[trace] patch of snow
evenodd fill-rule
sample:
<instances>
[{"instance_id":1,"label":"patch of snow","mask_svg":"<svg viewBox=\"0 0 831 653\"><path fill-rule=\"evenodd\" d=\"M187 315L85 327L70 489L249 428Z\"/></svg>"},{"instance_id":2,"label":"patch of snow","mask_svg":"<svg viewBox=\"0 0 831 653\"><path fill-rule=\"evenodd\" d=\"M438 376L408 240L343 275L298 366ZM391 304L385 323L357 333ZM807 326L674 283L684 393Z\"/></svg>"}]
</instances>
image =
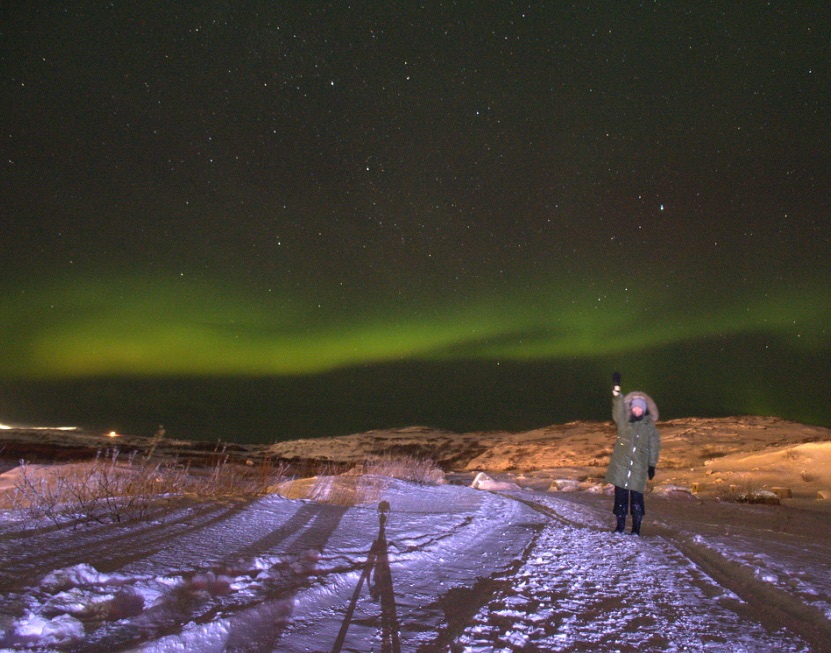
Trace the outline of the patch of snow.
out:
<instances>
[{"instance_id":1,"label":"patch of snow","mask_svg":"<svg viewBox=\"0 0 831 653\"><path fill-rule=\"evenodd\" d=\"M471 484L472 489L496 492L511 491L515 491L520 489L517 484L510 482L498 481L492 478L483 472L479 472L476 476Z\"/></svg>"}]
</instances>

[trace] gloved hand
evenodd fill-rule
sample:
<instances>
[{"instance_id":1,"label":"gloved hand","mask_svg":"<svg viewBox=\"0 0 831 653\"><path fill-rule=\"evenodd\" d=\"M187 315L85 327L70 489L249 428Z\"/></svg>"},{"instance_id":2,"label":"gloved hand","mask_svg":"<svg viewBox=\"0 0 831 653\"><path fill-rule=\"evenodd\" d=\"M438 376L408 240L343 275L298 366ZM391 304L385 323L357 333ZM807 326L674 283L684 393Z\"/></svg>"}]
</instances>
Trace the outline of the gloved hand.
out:
<instances>
[{"instance_id":1,"label":"gloved hand","mask_svg":"<svg viewBox=\"0 0 831 653\"><path fill-rule=\"evenodd\" d=\"M649 468L648 466L648 475L649 481L653 479L655 475L655 467L650 466Z\"/></svg>"},{"instance_id":2,"label":"gloved hand","mask_svg":"<svg viewBox=\"0 0 831 653\"><path fill-rule=\"evenodd\" d=\"M613 395L618 398L621 394L620 386L621 380L621 376L619 372L615 372L612 374L613 390Z\"/></svg>"}]
</instances>

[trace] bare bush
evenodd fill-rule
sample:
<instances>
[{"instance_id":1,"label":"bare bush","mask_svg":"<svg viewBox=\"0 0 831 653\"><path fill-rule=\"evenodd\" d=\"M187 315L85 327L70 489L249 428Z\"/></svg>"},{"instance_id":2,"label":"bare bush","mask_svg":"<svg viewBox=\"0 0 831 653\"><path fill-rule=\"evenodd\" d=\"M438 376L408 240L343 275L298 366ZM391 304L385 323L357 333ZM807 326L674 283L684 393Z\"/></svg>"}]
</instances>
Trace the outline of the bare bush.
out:
<instances>
[{"instance_id":1,"label":"bare bush","mask_svg":"<svg viewBox=\"0 0 831 653\"><path fill-rule=\"evenodd\" d=\"M267 493L269 488L287 476L289 472L289 464L281 462L275 465L269 458L257 463L242 464L230 462L228 456L224 456L206 470L189 470L186 491L201 497L240 496L255 496Z\"/></svg>"},{"instance_id":2,"label":"bare bush","mask_svg":"<svg viewBox=\"0 0 831 653\"><path fill-rule=\"evenodd\" d=\"M363 466L363 473L394 478L426 485L436 485L444 483L444 473L433 460L409 456L399 456L395 457L385 457L368 460Z\"/></svg>"},{"instance_id":3,"label":"bare bush","mask_svg":"<svg viewBox=\"0 0 831 653\"><path fill-rule=\"evenodd\" d=\"M205 498L224 496L252 496L265 493L266 489L285 474L285 466L273 466L269 460L257 465L230 465L226 456L208 470L195 470L172 463L136 463L134 455L120 462L118 450L114 450L105 455L100 454L91 462L76 464L64 464L32 469L22 460L20 478L11 494L12 508L24 511L34 518L46 518L56 523L68 521L78 524L87 522L116 523L146 518L152 509L165 507L172 500L189 494Z\"/></svg>"},{"instance_id":4,"label":"bare bush","mask_svg":"<svg viewBox=\"0 0 831 653\"><path fill-rule=\"evenodd\" d=\"M12 507L38 519L46 518L56 523L117 523L147 518L152 511L167 509L173 501L185 496L209 499L221 497L251 497L268 493L289 477L291 467L285 462L275 463L268 458L261 461L232 462L224 450L216 450L213 464L207 467L184 466L169 462L154 462L144 458L137 461L135 455L125 458L114 449L100 454L91 462L58 464L33 469L21 460L21 475L11 494ZM423 484L441 484L445 479L442 471L433 461L407 456L372 459L343 475L319 476L313 488L308 489L309 497L350 506L374 498L384 489L377 477L396 478Z\"/></svg>"},{"instance_id":5,"label":"bare bush","mask_svg":"<svg viewBox=\"0 0 831 653\"><path fill-rule=\"evenodd\" d=\"M268 490L290 499L308 499L323 503L344 506L351 506L377 502L393 478L423 484L437 485L444 482L444 472L432 461L404 455L375 458L354 466L344 473L339 467L330 463L324 463L315 470L315 476L288 480L273 486Z\"/></svg>"},{"instance_id":6,"label":"bare bush","mask_svg":"<svg viewBox=\"0 0 831 653\"><path fill-rule=\"evenodd\" d=\"M32 470L21 460L21 475L13 494L16 507L27 511L32 517L49 519L55 522L68 519L77 523L88 522L121 522L145 517L151 506L161 498L176 492L183 483L183 471L152 465L134 466L132 458L121 464L117 450L106 456L99 455L89 463L55 465Z\"/></svg>"}]
</instances>

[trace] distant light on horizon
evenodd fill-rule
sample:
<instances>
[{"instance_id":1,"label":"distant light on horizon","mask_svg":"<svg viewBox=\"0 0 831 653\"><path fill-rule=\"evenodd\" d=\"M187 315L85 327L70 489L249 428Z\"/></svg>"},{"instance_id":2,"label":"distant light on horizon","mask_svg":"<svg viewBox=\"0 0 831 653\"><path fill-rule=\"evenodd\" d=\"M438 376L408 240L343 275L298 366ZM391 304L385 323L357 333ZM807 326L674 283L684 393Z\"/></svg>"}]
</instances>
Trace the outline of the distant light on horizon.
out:
<instances>
[{"instance_id":1,"label":"distant light on horizon","mask_svg":"<svg viewBox=\"0 0 831 653\"><path fill-rule=\"evenodd\" d=\"M47 430L70 431L78 430L78 427L74 426L44 427L44 426L39 427L27 426L18 426L2 424L0 422L0 430Z\"/></svg>"}]
</instances>

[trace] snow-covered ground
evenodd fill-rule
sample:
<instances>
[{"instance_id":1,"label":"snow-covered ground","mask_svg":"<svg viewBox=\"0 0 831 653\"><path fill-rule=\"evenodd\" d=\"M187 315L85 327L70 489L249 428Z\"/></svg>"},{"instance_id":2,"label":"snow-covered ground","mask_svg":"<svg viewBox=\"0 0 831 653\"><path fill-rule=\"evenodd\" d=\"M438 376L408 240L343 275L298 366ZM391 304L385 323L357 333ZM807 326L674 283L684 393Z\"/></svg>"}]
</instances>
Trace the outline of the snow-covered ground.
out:
<instances>
[{"instance_id":1,"label":"snow-covered ground","mask_svg":"<svg viewBox=\"0 0 831 653\"><path fill-rule=\"evenodd\" d=\"M608 496L521 491L499 494L453 485L425 487L392 480L378 504L349 508L270 496L249 502L191 503L149 521L117 525L55 526L49 522L29 523L4 515L0 537L0 649L12 651L415 651L824 651L831 641L831 542L793 533L771 507L669 502L648 498L643 538L611 534Z\"/></svg>"}]
</instances>

